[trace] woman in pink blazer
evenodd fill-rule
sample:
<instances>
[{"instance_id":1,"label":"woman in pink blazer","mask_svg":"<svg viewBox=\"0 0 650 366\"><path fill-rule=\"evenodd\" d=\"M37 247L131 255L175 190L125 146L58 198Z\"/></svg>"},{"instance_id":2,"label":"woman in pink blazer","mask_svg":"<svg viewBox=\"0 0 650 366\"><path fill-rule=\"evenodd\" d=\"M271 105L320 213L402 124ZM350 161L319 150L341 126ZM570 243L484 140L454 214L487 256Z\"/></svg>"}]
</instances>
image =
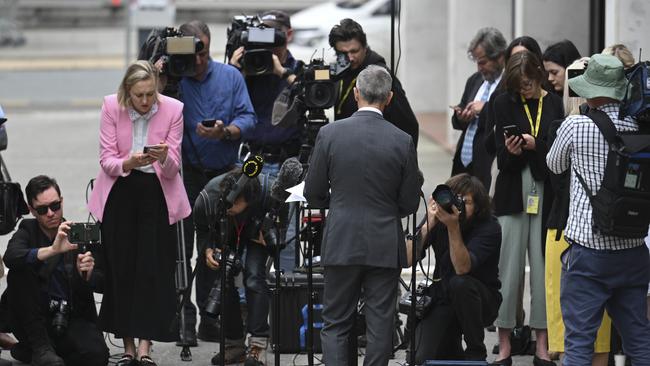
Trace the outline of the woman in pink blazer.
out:
<instances>
[{"instance_id":1,"label":"woman in pink blazer","mask_svg":"<svg viewBox=\"0 0 650 366\"><path fill-rule=\"evenodd\" d=\"M117 94L105 97L101 116L100 139L100 169L89 203L89 209L101 222L106 271L103 299L99 317L101 328L123 339L125 350L118 366L155 365L149 355L151 340L167 342L178 340L177 333L168 328L175 313L175 286L174 273L176 254L176 237L173 224L190 215L190 207L180 174L181 144L183 132L182 103L157 93L158 77L156 69L148 61L136 61L128 67ZM137 350L134 338L139 338Z\"/></svg>"}]
</instances>

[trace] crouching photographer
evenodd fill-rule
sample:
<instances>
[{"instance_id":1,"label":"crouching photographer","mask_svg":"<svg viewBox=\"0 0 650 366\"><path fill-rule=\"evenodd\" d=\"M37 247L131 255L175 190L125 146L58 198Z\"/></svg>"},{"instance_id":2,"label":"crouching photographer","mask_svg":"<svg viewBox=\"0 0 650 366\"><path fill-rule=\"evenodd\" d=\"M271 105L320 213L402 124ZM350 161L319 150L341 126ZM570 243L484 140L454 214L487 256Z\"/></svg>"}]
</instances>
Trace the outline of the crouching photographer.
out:
<instances>
[{"instance_id":1,"label":"crouching photographer","mask_svg":"<svg viewBox=\"0 0 650 366\"><path fill-rule=\"evenodd\" d=\"M430 310L424 312L416 330L416 365L430 359L485 360L487 355L484 340L484 327L491 324L496 317L501 300L499 292L498 265L500 251L501 229L496 219L491 215L489 197L483 185L478 179L467 174L460 174L450 178L445 185L438 186L427 203L427 221L422 226L417 240L421 240L423 250L430 246L435 254L434 284L423 292L432 298ZM462 345L463 335L467 348L463 350Z\"/></svg>"},{"instance_id":2,"label":"crouching photographer","mask_svg":"<svg viewBox=\"0 0 650 366\"><path fill-rule=\"evenodd\" d=\"M87 228L83 224L79 226L63 220L63 200L59 187L54 179L42 175L31 179L25 189L30 212L36 218L23 220L9 242L3 261L9 269L7 291L8 297L10 326L19 343L11 349L12 358L36 366L42 365L55 366L102 366L107 364L109 354L101 332L96 325L97 317L93 295L94 288L101 285L101 272L95 269L94 259L90 251L79 250L78 245L71 243L78 227Z\"/></svg>"},{"instance_id":3,"label":"crouching photographer","mask_svg":"<svg viewBox=\"0 0 650 366\"><path fill-rule=\"evenodd\" d=\"M251 172L246 171L251 159L248 159L242 170L238 169L212 179L200 193L195 204L194 215L199 253L205 253L202 259L210 270L209 278L213 285L206 302L198 304L203 316L221 317L222 330L225 334L225 364L237 363L246 361L246 365L266 365L266 350L268 345L269 329L268 317L270 301L270 293L266 279L266 265L269 253L274 250L275 228L264 219L271 203L270 191L272 180L267 174L259 174L261 164ZM243 323L238 292L233 279L243 271L247 306L246 331ZM221 273L222 265L226 265L225 288L222 288ZM212 365L221 365L221 353L212 358ZM247 354L244 340L246 333L250 333ZM226 293L222 304L222 292Z\"/></svg>"}]
</instances>

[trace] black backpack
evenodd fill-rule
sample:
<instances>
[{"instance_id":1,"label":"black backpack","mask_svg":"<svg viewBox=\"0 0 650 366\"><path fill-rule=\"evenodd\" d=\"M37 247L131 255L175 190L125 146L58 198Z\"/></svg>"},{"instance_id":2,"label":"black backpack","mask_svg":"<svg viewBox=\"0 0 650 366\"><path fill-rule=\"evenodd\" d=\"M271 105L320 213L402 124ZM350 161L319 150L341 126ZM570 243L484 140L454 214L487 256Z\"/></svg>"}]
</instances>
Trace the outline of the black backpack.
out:
<instances>
[{"instance_id":1,"label":"black backpack","mask_svg":"<svg viewBox=\"0 0 650 366\"><path fill-rule=\"evenodd\" d=\"M593 225L601 234L627 238L643 238L647 236L650 222L650 135L638 131L618 133L614 124L607 114L601 111L591 109L587 115L593 120L609 145L609 150L601 188L595 194L590 190L582 176L576 172L577 177L588 195L593 211Z\"/></svg>"}]
</instances>

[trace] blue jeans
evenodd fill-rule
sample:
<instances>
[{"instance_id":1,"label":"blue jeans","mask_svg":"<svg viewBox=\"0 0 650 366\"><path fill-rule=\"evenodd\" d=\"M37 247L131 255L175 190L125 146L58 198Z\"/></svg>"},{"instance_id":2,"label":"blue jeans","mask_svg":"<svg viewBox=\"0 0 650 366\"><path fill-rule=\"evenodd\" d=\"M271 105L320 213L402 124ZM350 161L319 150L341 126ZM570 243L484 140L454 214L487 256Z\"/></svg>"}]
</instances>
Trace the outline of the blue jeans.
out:
<instances>
[{"instance_id":1,"label":"blue jeans","mask_svg":"<svg viewBox=\"0 0 650 366\"><path fill-rule=\"evenodd\" d=\"M625 354L632 359L632 365L650 365L650 324L646 315L646 299L650 274L648 250L645 245L630 249L614 251L610 250L595 250L574 244L562 255L561 308L566 329L565 336L565 359L563 364L571 366L591 365L596 334L602 320L604 308L608 312L621 335Z\"/></svg>"}]
</instances>

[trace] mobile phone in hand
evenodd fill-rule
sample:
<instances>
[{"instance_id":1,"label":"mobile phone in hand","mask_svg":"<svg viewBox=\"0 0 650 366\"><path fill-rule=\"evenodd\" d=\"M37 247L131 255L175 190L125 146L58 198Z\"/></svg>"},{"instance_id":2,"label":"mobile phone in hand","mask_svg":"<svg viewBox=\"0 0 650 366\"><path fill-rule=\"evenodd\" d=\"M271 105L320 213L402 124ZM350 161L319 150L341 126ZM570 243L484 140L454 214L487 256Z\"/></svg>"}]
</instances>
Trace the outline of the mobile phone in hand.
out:
<instances>
[{"instance_id":1,"label":"mobile phone in hand","mask_svg":"<svg viewBox=\"0 0 650 366\"><path fill-rule=\"evenodd\" d=\"M159 148L158 145L145 145L143 149L143 153L146 154L150 152L152 151L150 150L155 150Z\"/></svg>"},{"instance_id":2,"label":"mobile phone in hand","mask_svg":"<svg viewBox=\"0 0 650 366\"><path fill-rule=\"evenodd\" d=\"M519 137L522 141L522 145L525 145L526 143L525 139L523 139L522 133L518 125L507 125L503 127L503 131L507 137L515 136Z\"/></svg>"},{"instance_id":3,"label":"mobile phone in hand","mask_svg":"<svg viewBox=\"0 0 650 366\"><path fill-rule=\"evenodd\" d=\"M207 127L214 127L216 123L216 119L213 119L209 120L204 120L200 123L204 126Z\"/></svg>"}]
</instances>

